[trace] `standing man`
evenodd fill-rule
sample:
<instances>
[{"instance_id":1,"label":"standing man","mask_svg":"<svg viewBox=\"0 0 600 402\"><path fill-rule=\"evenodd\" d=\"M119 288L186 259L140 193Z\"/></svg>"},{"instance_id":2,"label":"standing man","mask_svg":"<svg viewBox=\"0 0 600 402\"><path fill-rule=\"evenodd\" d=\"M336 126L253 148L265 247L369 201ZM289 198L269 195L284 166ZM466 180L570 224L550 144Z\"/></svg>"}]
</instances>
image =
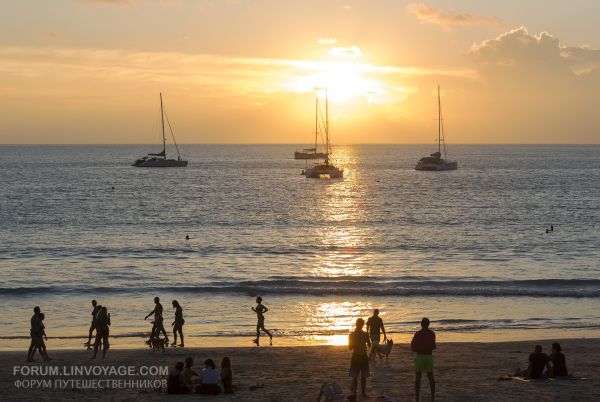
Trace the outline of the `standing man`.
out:
<instances>
[{"instance_id":1,"label":"standing man","mask_svg":"<svg viewBox=\"0 0 600 402\"><path fill-rule=\"evenodd\" d=\"M164 327L163 320L163 307L158 296L154 298L155 307L145 318L145 320L152 315L154 315L154 319L153 324L150 340L151 340L158 336L162 332L165 338L165 343L167 346L169 342L167 333Z\"/></svg>"},{"instance_id":2,"label":"standing man","mask_svg":"<svg viewBox=\"0 0 600 402\"><path fill-rule=\"evenodd\" d=\"M270 340L270 345L272 345L272 334L265 328L264 324L265 318L263 314L270 310L262 304L262 297L258 296L256 299L257 307L251 307L252 311L254 311L257 315L256 338L252 341L259 347L259 343L260 331L261 329L269 336Z\"/></svg>"},{"instance_id":3,"label":"standing man","mask_svg":"<svg viewBox=\"0 0 600 402\"><path fill-rule=\"evenodd\" d=\"M93 308L91 315L92 315L92 319L91 324L89 330L89 334L88 341L83 345L88 347L88 349L91 349L91 341L93 334L93 333L96 328L96 317L101 308L102 307L98 305L96 300L92 300L92 304Z\"/></svg>"},{"instance_id":4,"label":"standing man","mask_svg":"<svg viewBox=\"0 0 600 402\"><path fill-rule=\"evenodd\" d=\"M367 355L367 347L371 347L371 342L367 333L363 331L364 321L361 317L356 320L356 328L349 336L348 348L353 351L351 360L350 375L352 379L351 389L353 400L356 400L358 377L360 373L361 380L361 392L363 397L366 397L366 378L370 376L369 367L369 359Z\"/></svg>"},{"instance_id":5,"label":"standing man","mask_svg":"<svg viewBox=\"0 0 600 402\"><path fill-rule=\"evenodd\" d=\"M432 351L436 349L436 337L434 332L429 329L430 322L428 318L423 318L421 322L421 330L417 331L412 339L411 346L412 351L417 354L414 361L415 367L415 400L419 402L420 394L420 388L422 373L426 371L428 378L431 391L431 401L434 402L435 392L435 385L433 371L433 358Z\"/></svg>"},{"instance_id":6,"label":"standing man","mask_svg":"<svg viewBox=\"0 0 600 402\"><path fill-rule=\"evenodd\" d=\"M375 309L372 316L367 320L366 327L367 331L369 334L371 342L371 347L370 358L372 359L378 351L378 349L380 342L380 335L382 331L384 338L384 343L387 338L385 330L383 321L379 315L379 309Z\"/></svg>"}]
</instances>

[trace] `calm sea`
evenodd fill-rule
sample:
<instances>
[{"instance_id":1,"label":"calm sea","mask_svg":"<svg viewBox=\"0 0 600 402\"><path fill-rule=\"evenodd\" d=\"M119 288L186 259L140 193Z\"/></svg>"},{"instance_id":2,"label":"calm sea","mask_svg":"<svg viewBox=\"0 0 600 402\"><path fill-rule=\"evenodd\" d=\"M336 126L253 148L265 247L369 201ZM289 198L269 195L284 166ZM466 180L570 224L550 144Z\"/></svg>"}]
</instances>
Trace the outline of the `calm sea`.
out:
<instances>
[{"instance_id":1,"label":"calm sea","mask_svg":"<svg viewBox=\"0 0 600 402\"><path fill-rule=\"evenodd\" d=\"M276 345L341 343L357 317L367 317L373 308L380 308L387 328L395 340L406 340L423 316L430 317L442 340L486 340L600 336L600 146L450 146L451 156L459 161L459 171L432 173L412 170L417 159L433 151L431 146L384 145L336 146L335 161L345 169L345 180L310 180L299 174L306 162L292 160L294 145L182 146L190 167L175 169L142 169L129 166L135 158L156 146L0 146L0 306L0 349L27 347L32 306L39 305L46 314L46 326L52 348L80 346L87 333L93 297L112 312L113 347L142 346L142 335L150 329L143 317L153 309L153 296L161 296L166 313L166 325L172 322L171 300L178 299L184 309L186 341L188 346L221 345L249 345L254 330L253 297L261 294L268 308L266 326L275 330Z\"/></svg>"}]
</instances>

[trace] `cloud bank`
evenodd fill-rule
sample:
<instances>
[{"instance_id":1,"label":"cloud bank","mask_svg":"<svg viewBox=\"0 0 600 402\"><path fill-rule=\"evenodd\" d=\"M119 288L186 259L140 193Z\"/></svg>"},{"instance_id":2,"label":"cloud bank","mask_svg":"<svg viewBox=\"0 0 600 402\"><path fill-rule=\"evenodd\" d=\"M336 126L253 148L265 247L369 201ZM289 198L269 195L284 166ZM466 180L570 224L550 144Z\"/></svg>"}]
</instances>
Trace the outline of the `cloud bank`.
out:
<instances>
[{"instance_id":1,"label":"cloud bank","mask_svg":"<svg viewBox=\"0 0 600 402\"><path fill-rule=\"evenodd\" d=\"M493 16L483 16L475 15L465 12L446 11L428 6L422 3L412 3L407 6L408 11L415 15L421 23L428 23L438 25L445 27L464 25L485 25L499 27L505 27L506 25L499 17Z\"/></svg>"}]
</instances>

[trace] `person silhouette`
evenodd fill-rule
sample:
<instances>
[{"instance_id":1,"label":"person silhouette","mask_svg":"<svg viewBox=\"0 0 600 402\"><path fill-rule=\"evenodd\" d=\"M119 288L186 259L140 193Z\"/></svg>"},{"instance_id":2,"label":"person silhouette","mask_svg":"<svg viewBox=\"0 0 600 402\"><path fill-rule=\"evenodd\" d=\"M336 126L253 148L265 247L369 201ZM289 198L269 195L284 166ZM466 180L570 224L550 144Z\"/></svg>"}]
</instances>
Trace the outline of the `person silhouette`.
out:
<instances>
[{"instance_id":1,"label":"person silhouette","mask_svg":"<svg viewBox=\"0 0 600 402\"><path fill-rule=\"evenodd\" d=\"M417 355L414 361L415 369L415 401L420 402L420 389L422 373L426 372L428 377L431 393L431 401L434 401L435 395L435 384L433 372L433 357L432 353L436 348L436 337L434 331L429 329L430 322L428 318L423 318L421 321L421 329L415 333L411 342L411 350L417 354Z\"/></svg>"},{"instance_id":2,"label":"person silhouette","mask_svg":"<svg viewBox=\"0 0 600 402\"><path fill-rule=\"evenodd\" d=\"M366 397L366 378L370 376L369 367L369 359L367 355L367 349L372 347L369 335L363 330L364 324L364 320L361 318L357 318L356 323L355 330L349 334L348 343L348 349L353 351L349 375L352 379L351 388L353 399L356 400L357 387L359 374L361 378L361 392L363 397Z\"/></svg>"},{"instance_id":3,"label":"person silhouette","mask_svg":"<svg viewBox=\"0 0 600 402\"><path fill-rule=\"evenodd\" d=\"M167 333L164 327L163 320L163 307L160 301L159 297L155 297L154 300L155 306L153 310L145 317L145 320L152 315L154 315L154 320L152 323L153 325L151 333L150 340L154 339L157 336L162 332L165 338L165 343L167 346L169 342Z\"/></svg>"},{"instance_id":4,"label":"person silhouette","mask_svg":"<svg viewBox=\"0 0 600 402\"><path fill-rule=\"evenodd\" d=\"M375 309L372 317L368 318L366 325L367 333L369 333L370 338L372 346L371 347L370 358L374 358L375 354L377 353L378 347L380 343L380 338L382 332L383 334L385 342L387 338L383 321L379 315L379 309Z\"/></svg>"},{"instance_id":5,"label":"person silhouette","mask_svg":"<svg viewBox=\"0 0 600 402\"><path fill-rule=\"evenodd\" d=\"M110 316L108 312L106 307L101 307L96 317L96 336L94 346L94 353L92 359L96 359L97 353L101 343L103 347L103 351L102 358L105 358L107 349L109 348L109 326L111 325Z\"/></svg>"},{"instance_id":6,"label":"person silhouette","mask_svg":"<svg viewBox=\"0 0 600 402\"><path fill-rule=\"evenodd\" d=\"M91 341L93 334L93 333L96 328L96 316L100 310L102 306L98 305L96 300L92 300L91 305L92 303L93 309L91 315L92 315L91 326L90 324L89 332L88 341L83 345L88 347L88 349L91 349Z\"/></svg>"},{"instance_id":7,"label":"person silhouette","mask_svg":"<svg viewBox=\"0 0 600 402\"><path fill-rule=\"evenodd\" d=\"M173 323L172 322L173 330L174 342L172 346L175 347L175 346L184 347L184 336L182 330L182 328L185 322L183 315L182 308L177 300L173 300L172 303L173 308L175 308L175 319ZM177 345L177 335L179 332L181 342L180 345Z\"/></svg>"},{"instance_id":8,"label":"person silhouette","mask_svg":"<svg viewBox=\"0 0 600 402\"><path fill-rule=\"evenodd\" d=\"M260 331L261 329L269 336L270 340L270 345L272 345L272 335L265 327L264 323L265 319L264 315L269 309L262 304L262 297L258 296L256 299L257 306L250 308L257 314L256 337L253 341L258 347L259 345Z\"/></svg>"}]
</instances>

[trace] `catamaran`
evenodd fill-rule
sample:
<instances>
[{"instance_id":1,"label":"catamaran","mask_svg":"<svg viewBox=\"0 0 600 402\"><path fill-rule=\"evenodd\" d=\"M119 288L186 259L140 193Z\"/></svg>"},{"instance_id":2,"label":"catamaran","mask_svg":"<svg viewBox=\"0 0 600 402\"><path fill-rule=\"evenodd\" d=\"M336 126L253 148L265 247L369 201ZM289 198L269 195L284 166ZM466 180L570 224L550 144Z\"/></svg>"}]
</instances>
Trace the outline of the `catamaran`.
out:
<instances>
[{"instance_id":1,"label":"catamaran","mask_svg":"<svg viewBox=\"0 0 600 402\"><path fill-rule=\"evenodd\" d=\"M331 149L329 131L328 104L328 98L326 93L326 104L325 111L326 109L324 125L326 148L325 158L324 163L317 164L307 169L303 172L306 178L321 178L325 177L332 178L343 178L343 170L330 163L329 158L331 154Z\"/></svg>"},{"instance_id":2,"label":"catamaran","mask_svg":"<svg viewBox=\"0 0 600 402\"><path fill-rule=\"evenodd\" d=\"M163 150L158 153L150 153L146 156L137 159L132 166L139 167L185 167L188 165L188 161L182 159L168 118L164 110L163 105L162 93L160 93L161 118L162 132ZM167 121L176 150L178 155L177 159L167 159L166 150L166 140L164 120L166 115Z\"/></svg>"},{"instance_id":3,"label":"catamaran","mask_svg":"<svg viewBox=\"0 0 600 402\"><path fill-rule=\"evenodd\" d=\"M294 154L294 159L299 160L326 159L327 154L323 152L318 152L319 123L319 100L317 96L316 100L315 117L315 133L314 148L304 148L301 152L297 151Z\"/></svg>"},{"instance_id":4,"label":"catamaran","mask_svg":"<svg viewBox=\"0 0 600 402\"><path fill-rule=\"evenodd\" d=\"M446 149L441 108L440 88L438 84L438 151L432 154L428 157L424 157L420 159L415 167L415 170L424 171L438 171L457 170L457 161L448 161L446 158ZM443 152L444 158L442 158L442 144L443 146Z\"/></svg>"}]
</instances>

